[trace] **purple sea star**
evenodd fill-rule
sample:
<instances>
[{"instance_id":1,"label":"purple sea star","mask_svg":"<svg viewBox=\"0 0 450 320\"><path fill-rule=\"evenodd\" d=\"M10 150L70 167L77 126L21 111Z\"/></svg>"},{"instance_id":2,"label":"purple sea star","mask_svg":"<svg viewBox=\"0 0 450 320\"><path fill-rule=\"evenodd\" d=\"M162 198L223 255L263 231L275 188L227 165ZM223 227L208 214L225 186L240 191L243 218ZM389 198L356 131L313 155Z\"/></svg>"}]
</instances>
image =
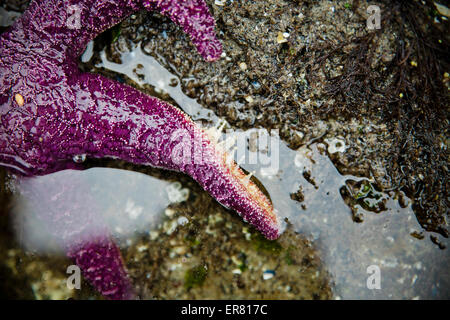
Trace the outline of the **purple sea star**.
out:
<instances>
[{"instance_id":1,"label":"purple sea star","mask_svg":"<svg viewBox=\"0 0 450 320\"><path fill-rule=\"evenodd\" d=\"M141 9L158 10L178 24L188 33L200 54L208 61L215 61L221 54L221 45L214 34L214 21L204 0L35 0L9 30L0 36L0 165L24 176L42 175L73 167L73 161L85 157L122 159L129 162L183 172L191 176L208 192L223 205L236 211L271 240L277 238L280 232L279 223L271 203L206 131L194 123L185 113L171 105L132 88L99 75L79 72L78 59L89 41L133 12ZM81 268L85 277L105 296L116 299L133 297L118 249L108 237L101 237L95 241L81 244L65 243L67 252ZM50 221L61 219L57 212L49 216Z\"/></svg>"}]
</instances>

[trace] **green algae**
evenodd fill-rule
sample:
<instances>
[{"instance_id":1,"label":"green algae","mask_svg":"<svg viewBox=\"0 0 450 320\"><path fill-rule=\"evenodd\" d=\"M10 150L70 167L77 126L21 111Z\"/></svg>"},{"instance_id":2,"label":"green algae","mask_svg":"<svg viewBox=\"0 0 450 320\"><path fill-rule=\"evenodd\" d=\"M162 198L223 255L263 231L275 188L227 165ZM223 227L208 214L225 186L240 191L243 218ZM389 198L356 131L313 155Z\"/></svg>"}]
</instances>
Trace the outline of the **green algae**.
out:
<instances>
[{"instance_id":1,"label":"green algae","mask_svg":"<svg viewBox=\"0 0 450 320\"><path fill-rule=\"evenodd\" d=\"M290 246L285 250L284 260L287 265L291 265L295 264L295 260L293 256L293 252L295 249L295 247L291 246Z\"/></svg>"},{"instance_id":2,"label":"green algae","mask_svg":"<svg viewBox=\"0 0 450 320\"><path fill-rule=\"evenodd\" d=\"M252 240L255 250L264 252L277 255L282 251L282 246L276 241L278 240L269 240L267 239L259 233L252 235Z\"/></svg>"},{"instance_id":3,"label":"green algae","mask_svg":"<svg viewBox=\"0 0 450 320\"><path fill-rule=\"evenodd\" d=\"M111 31L112 40L111 43L113 43L117 41L121 34L121 24L118 24L116 25L110 29Z\"/></svg>"},{"instance_id":4,"label":"green algae","mask_svg":"<svg viewBox=\"0 0 450 320\"><path fill-rule=\"evenodd\" d=\"M204 266L200 265L188 270L185 274L185 278L184 287L188 290L195 287L200 286L205 282L207 275L207 271Z\"/></svg>"}]
</instances>

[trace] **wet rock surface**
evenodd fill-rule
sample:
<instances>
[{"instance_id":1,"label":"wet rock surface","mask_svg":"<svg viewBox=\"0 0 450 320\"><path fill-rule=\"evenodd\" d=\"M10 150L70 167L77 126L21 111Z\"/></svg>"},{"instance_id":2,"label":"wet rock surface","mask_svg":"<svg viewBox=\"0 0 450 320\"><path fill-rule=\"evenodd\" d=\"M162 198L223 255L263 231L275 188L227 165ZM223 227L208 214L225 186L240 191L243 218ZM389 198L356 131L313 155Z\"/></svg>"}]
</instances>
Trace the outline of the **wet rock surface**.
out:
<instances>
[{"instance_id":1,"label":"wet rock surface","mask_svg":"<svg viewBox=\"0 0 450 320\"><path fill-rule=\"evenodd\" d=\"M332 295L327 272L323 267L318 254L310 242L304 239L291 230L284 233L278 241L268 241L256 231L242 225L239 219L222 208L217 208L212 200L199 190L199 194L191 195L197 198L191 205L165 209L168 215L173 209L174 215L165 221L161 230L141 239L127 251L125 258L131 276L141 297L163 299L330 299ZM186 219L186 225L180 224L181 219Z\"/></svg>"}]
</instances>

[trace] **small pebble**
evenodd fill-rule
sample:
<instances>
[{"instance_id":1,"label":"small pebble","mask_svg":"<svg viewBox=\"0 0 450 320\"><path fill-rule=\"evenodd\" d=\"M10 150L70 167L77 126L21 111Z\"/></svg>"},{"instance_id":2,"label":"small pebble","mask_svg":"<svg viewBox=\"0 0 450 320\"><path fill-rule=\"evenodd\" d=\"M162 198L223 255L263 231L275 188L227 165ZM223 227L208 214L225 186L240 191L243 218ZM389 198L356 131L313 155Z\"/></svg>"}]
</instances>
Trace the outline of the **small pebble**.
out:
<instances>
[{"instance_id":1,"label":"small pebble","mask_svg":"<svg viewBox=\"0 0 450 320\"><path fill-rule=\"evenodd\" d=\"M15 95L15 100L17 104L21 107L24 105L24 99L22 95L18 93L16 94Z\"/></svg>"},{"instance_id":2,"label":"small pebble","mask_svg":"<svg viewBox=\"0 0 450 320\"><path fill-rule=\"evenodd\" d=\"M246 96L245 99L248 103L252 103L254 100L252 96Z\"/></svg>"},{"instance_id":3,"label":"small pebble","mask_svg":"<svg viewBox=\"0 0 450 320\"><path fill-rule=\"evenodd\" d=\"M275 271L271 270L266 270L265 272L264 270L263 277L264 280L268 280L274 277L275 273Z\"/></svg>"},{"instance_id":4,"label":"small pebble","mask_svg":"<svg viewBox=\"0 0 450 320\"><path fill-rule=\"evenodd\" d=\"M344 140L342 139L334 138L330 140L325 141L328 143L328 151L331 155L332 154L339 152L341 153L345 152L346 148L346 145Z\"/></svg>"},{"instance_id":5,"label":"small pebble","mask_svg":"<svg viewBox=\"0 0 450 320\"><path fill-rule=\"evenodd\" d=\"M187 200L189 196L189 189L185 188L182 188L182 186L180 182L174 182L172 183L166 187L167 194L170 202L175 203L182 202Z\"/></svg>"},{"instance_id":6,"label":"small pebble","mask_svg":"<svg viewBox=\"0 0 450 320\"><path fill-rule=\"evenodd\" d=\"M140 252L146 251L148 248L146 245L141 245L137 247L137 251Z\"/></svg>"},{"instance_id":7,"label":"small pebble","mask_svg":"<svg viewBox=\"0 0 450 320\"><path fill-rule=\"evenodd\" d=\"M178 225L182 225L180 226L186 225L189 221L186 217L182 216L180 217L179 217L177 221Z\"/></svg>"},{"instance_id":8,"label":"small pebble","mask_svg":"<svg viewBox=\"0 0 450 320\"><path fill-rule=\"evenodd\" d=\"M259 89L261 86L261 84L257 81L253 81L252 84L255 89Z\"/></svg>"},{"instance_id":9,"label":"small pebble","mask_svg":"<svg viewBox=\"0 0 450 320\"><path fill-rule=\"evenodd\" d=\"M240 69L243 71L247 70L247 66L245 62L241 62L239 65Z\"/></svg>"},{"instance_id":10,"label":"small pebble","mask_svg":"<svg viewBox=\"0 0 450 320\"><path fill-rule=\"evenodd\" d=\"M177 254L179 255L183 255L187 252L187 248L183 246L176 246L178 247L174 247L173 251Z\"/></svg>"},{"instance_id":11,"label":"small pebble","mask_svg":"<svg viewBox=\"0 0 450 320\"><path fill-rule=\"evenodd\" d=\"M285 36L283 35L286 33L278 32L277 37L277 43L279 43L279 44L287 42L287 40Z\"/></svg>"},{"instance_id":12,"label":"small pebble","mask_svg":"<svg viewBox=\"0 0 450 320\"><path fill-rule=\"evenodd\" d=\"M86 154L78 154L80 155L76 155L73 157L73 161L76 163L81 163L85 162L86 158Z\"/></svg>"},{"instance_id":13,"label":"small pebble","mask_svg":"<svg viewBox=\"0 0 450 320\"><path fill-rule=\"evenodd\" d=\"M176 211L170 208L166 208L164 212L167 217L171 218L175 215Z\"/></svg>"},{"instance_id":14,"label":"small pebble","mask_svg":"<svg viewBox=\"0 0 450 320\"><path fill-rule=\"evenodd\" d=\"M156 231L150 231L149 234L150 240L155 240L159 237L159 233Z\"/></svg>"}]
</instances>

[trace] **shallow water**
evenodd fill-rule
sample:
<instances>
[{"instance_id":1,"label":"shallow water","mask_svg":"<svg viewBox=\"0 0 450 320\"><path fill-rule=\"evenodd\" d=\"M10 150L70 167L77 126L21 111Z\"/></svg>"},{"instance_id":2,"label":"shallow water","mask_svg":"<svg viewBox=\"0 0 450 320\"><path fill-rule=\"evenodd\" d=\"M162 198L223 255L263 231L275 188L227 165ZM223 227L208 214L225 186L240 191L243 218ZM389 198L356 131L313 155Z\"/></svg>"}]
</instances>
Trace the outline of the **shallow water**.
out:
<instances>
[{"instance_id":1,"label":"shallow water","mask_svg":"<svg viewBox=\"0 0 450 320\"><path fill-rule=\"evenodd\" d=\"M372 190L381 197L377 199L363 194L362 198L375 205L384 201L385 208L378 213L366 210L360 201L353 205L363 222L353 222L351 209L344 200L341 191L356 182L361 182L368 186L372 179L368 178L341 175L329 158L328 152L340 152L322 143L312 141L298 150L291 150L278 137L275 130L269 135L265 130L253 129L246 132L237 129L227 128L226 137L235 136L238 149L235 158L243 168L253 173L267 191L281 219L287 219L301 235L311 240L317 247L333 284L334 298L339 299L389 298L424 299L450 298L448 265L450 261L448 249L442 250L429 239L432 234L448 247L448 239L423 231L416 219L409 199L402 207L395 198L395 192L383 194ZM55 181L70 180L83 181L74 190L80 194L86 208L95 206L116 236L126 240L132 235L160 228L163 210L174 200L184 200L180 186L139 173L114 169L94 168L82 172L70 171L56 173L50 177L33 178L30 182L38 180L47 188ZM166 91L172 99L197 121L216 126L222 120L182 92L179 78L167 70L138 46L130 52L124 52L121 57L122 65L107 61L105 51L100 52L101 62L98 66L125 75L138 84L154 86L155 91ZM380 270L380 289L369 289L367 282L373 268ZM32 235L33 224L19 225L26 219L16 219L21 240L25 234ZM297 192L301 186L304 198L302 202L291 199L291 195ZM87 193L93 195L93 205L81 196ZM411 236L413 232L422 233L426 236L421 240ZM26 209L22 209L23 216L27 216ZM24 242L36 244L36 240ZM238 145L245 142L245 148ZM67 202L68 209L73 204Z\"/></svg>"}]
</instances>

